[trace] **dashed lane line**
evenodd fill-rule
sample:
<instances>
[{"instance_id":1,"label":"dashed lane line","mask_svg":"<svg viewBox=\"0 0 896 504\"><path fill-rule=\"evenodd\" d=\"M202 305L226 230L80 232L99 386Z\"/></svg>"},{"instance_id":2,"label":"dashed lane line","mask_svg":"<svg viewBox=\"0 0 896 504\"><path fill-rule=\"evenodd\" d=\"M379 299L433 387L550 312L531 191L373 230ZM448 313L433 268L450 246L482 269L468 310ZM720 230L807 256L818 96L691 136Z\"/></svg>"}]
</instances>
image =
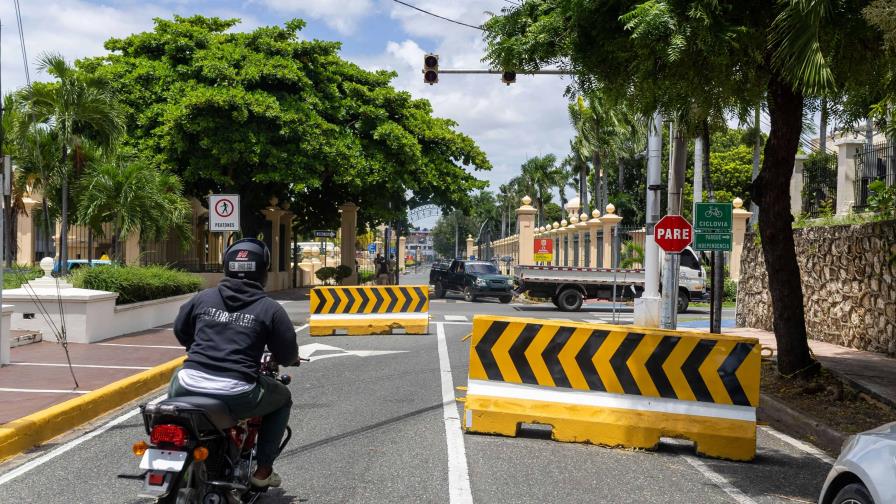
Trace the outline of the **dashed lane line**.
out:
<instances>
[{"instance_id":1,"label":"dashed lane line","mask_svg":"<svg viewBox=\"0 0 896 504\"><path fill-rule=\"evenodd\" d=\"M437 342L440 367L443 410L448 456L449 504L473 504L463 437L458 409L455 400L455 391L443 323L439 322L437 326Z\"/></svg>"},{"instance_id":2,"label":"dashed lane line","mask_svg":"<svg viewBox=\"0 0 896 504\"><path fill-rule=\"evenodd\" d=\"M444 315L445 320L448 321L452 321L459 322L466 321L468 320L467 316L461 315Z\"/></svg>"},{"instance_id":3,"label":"dashed lane line","mask_svg":"<svg viewBox=\"0 0 896 504\"><path fill-rule=\"evenodd\" d=\"M679 455L692 466L718 487L724 491L739 504L758 504L754 500L745 494L737 488L729 481L721 475L714 471L708 466L693 455L685 454Z\"/></svg>"}]
</instances>

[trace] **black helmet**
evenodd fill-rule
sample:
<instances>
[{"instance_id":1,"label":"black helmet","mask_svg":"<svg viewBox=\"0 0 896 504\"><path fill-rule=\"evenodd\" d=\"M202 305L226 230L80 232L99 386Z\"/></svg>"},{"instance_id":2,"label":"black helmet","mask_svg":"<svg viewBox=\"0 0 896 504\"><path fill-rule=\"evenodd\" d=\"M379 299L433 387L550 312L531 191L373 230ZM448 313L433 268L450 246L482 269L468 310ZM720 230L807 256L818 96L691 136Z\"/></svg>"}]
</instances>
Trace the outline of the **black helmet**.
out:
<instances>
[{"instance_id":1,"label":"black helmet","mask_svg":"<svg viewBox=\"0 0 896 504\"><path fill-rule=\"evenodd\" d=\"M270 251L264 242L250 238L245 238L237 241L228 247L224 254L224 271L226 277L253 281L265 286L267 274L271 261Z\"/></svg>"}]
</instances>

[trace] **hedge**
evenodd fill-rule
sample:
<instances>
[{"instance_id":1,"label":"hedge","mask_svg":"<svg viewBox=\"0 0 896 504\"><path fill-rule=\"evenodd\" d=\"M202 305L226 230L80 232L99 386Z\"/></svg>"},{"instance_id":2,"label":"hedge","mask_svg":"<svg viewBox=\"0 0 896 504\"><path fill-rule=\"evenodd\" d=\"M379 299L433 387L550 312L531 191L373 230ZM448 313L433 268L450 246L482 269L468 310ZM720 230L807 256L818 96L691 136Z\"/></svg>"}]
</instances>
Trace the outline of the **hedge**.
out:
<instances>
[{"instance_id":1,"label":"hedge","mask_svg":"<svg viewBox=\"0 0 896 504\"><path fill-rule=\"evenodd\" d=\"M3 289L13 289L21 287L22 284L39 277L43 277L43 272L39 266L31 266L17 265L12 268L4 268Z\"/></svg>"},{"instance_id":2,"label":"hedge","mask_svg":"<svg viewBox=\"0 0 896 504\"><path fill-rule=\"evenodd\" d=\"M119 305L158 299L192 293L200 290L201 280L196 275L162 266L98 266L91 268L79 268L72 272L71 281L75 287L113 292L120 294L115 303Z\"/></svg>"}]
</instances>

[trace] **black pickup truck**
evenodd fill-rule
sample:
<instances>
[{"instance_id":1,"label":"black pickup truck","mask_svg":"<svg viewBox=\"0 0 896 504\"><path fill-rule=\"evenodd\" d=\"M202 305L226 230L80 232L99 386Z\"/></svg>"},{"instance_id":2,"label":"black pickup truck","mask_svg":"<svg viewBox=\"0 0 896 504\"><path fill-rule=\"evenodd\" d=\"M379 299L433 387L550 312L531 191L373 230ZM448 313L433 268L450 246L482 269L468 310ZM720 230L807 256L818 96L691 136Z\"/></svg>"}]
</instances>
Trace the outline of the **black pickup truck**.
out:
<instances>
[{"instance_id":1,"label":"black pickup truck","mask_svg":"<svg viewBox=\"0 0 896 504\"><path fill-rule=\"evenodd\" d=\"M490 262L455 260L450 262L434 263L430 273L430 284L434 286L434 298L443 298L447 292L452 291L462 293L466 301L471 302L480 297L497 297L501 303L510 303L513 297L511 277L500 274L496 266Z\"/></svg>"}]
</instances>

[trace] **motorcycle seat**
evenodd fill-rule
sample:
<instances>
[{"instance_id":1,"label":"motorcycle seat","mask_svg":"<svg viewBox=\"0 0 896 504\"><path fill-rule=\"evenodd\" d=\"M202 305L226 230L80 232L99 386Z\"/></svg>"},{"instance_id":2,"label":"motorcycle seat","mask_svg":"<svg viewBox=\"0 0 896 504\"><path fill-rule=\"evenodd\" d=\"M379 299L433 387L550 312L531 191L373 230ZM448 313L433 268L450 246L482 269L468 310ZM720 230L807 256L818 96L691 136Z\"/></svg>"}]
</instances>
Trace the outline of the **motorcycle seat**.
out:
<instances>
[{"instance_id":1,"label":"motorcycle seat","mask_svg":"<svg viewBox=\"0 0 896 504\"><path fill-rule=\"evenodd\" d=\"M202 396L183 396L165 400L159 403L159 407L160 405L172 406L177 409L197 409L202 410L215 427L222 430L235 426L238 422L232 415L227 405L223 402L219 400Z\"/></svg>"}]
</instances>

